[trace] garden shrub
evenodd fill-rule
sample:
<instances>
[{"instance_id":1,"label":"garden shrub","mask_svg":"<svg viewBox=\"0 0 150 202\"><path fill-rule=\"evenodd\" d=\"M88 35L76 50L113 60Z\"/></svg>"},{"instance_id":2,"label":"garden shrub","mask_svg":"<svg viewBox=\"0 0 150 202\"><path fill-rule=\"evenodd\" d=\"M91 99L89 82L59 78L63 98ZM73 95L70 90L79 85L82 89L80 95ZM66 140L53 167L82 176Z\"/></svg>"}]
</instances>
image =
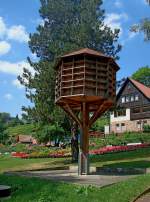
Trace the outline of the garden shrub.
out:
<instances>
[{"instance_id":1,"label":"garden shrub","mask_svg":"<svg viewBox=\"0 0 150 202\"><path fill-rule=\"evenodd\" d=\"M150 134L150 125L144 125L143 130L144 128L144 132L149 132Z\"/></svg>"}]
</instances>

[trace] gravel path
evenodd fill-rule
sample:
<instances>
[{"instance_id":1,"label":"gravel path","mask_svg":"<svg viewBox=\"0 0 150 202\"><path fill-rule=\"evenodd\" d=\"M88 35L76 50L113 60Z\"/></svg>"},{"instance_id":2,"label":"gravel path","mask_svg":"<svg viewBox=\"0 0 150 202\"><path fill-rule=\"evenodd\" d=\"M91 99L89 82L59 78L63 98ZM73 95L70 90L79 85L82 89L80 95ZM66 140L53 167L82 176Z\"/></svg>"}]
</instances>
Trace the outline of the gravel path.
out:
<instances>
[{"instance_id":1,"label":"gravel path","mask_svg":"<svg viewBox=\"0 0 150 202\"><path fill-rule=\"evenodd\" d=\"M101 187L106 186L122 181L126 180L130 178L136 177L136 175L94 175L94 174L86 176L87 175L79 176L78 176L76 172L65 170L57 170L53 171L35 171L17 172L12 172L7 174L10 174L22 176L29 177L36 177L49 180L59 181L68 182L76 184L93 185Z\"/></svg>"},{"instance_id":2,"label":"gravel path","mask_svg":"<svg viewBox=\"0 0 150 202\"><path fill-rule=\"evenodd\" d=\"M150 202L150 193L147 194L137 200L136 202Z\"/></svg>"}]
</instances>

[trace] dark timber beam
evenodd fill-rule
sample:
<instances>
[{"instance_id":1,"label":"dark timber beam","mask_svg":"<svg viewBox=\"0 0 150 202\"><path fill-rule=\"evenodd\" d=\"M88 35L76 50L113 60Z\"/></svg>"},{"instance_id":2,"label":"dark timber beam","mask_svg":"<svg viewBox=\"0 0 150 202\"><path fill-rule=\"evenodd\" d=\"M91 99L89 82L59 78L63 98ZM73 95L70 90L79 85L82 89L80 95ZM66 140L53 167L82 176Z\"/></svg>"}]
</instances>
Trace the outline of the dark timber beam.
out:
<instances>
[{"instance_id":1,"label":"dark timber beam","mask_svg":"<svg viewBox=\"0 0 150 202\"><path fill-rule=\"evenodd\" d=\"M97 111L96 110L91 118L90 117L89 124L89 129L95 121L101 114L101 112L105 105L105 102L103 102L99 107Z\"/></svg>"},{"instance_id":2,"label":"dark timber beam","mask_svg":"<svg viewBox=\"0 0 150 202\"><path fill-rule=\"evenodd\" d=\"M80 126L81 129L82 127L82 122L81 121L76 114L72 111L71 107L67 104L65 104L65 107L61 107L65 110L63 111L67 111L65 112L69 114L67 115L70 115L75 122Z\"/></svg>"}]
</instances>

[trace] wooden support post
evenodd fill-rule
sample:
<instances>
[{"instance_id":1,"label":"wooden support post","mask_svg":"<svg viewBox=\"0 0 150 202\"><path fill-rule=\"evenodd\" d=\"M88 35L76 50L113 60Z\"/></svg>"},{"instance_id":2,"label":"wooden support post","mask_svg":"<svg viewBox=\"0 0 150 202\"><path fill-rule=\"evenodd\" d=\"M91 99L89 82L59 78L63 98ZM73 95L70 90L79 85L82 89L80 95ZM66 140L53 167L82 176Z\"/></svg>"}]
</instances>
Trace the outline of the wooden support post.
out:
<instances>
[{"instance_id":1,"label":"wooden support post","mask_svg":"<svg viewBox=\"0 0 150 202\"><path fill-rule=\"evenodd\" d=\"M89 174L89 129L88 125L89 119L89 109L88 104L84 102L83 104L82 102L82 111L81 109L82 115L82 126L81 130L80 145L79 162L79 167L78 172L79 170L79 175L84 175L85 173L85 175Z\"/></svg>"}]
</instances>

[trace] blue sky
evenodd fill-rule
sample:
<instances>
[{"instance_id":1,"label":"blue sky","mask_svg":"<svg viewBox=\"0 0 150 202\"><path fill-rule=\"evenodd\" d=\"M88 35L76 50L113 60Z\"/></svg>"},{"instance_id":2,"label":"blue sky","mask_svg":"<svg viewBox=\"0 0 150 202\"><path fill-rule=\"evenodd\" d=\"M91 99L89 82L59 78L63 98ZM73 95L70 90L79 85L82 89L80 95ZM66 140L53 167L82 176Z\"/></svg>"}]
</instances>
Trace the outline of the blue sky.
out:
<instances>
[{"instance_id":1,"label":"blue sky","mask_svg":"<svg viewBox=\"0 0 150 202\"><path fill-rule=\"evenodd\" d=\"M35 55L31 54L31 53L28 47L28 37L29 33L35 32L37 26L41 21L38 11L40 6L39 0L1 0L0 9L0 112L9 112L13 117L17 114L21 115L21 106L24 105L26 106L30 104L28 100L25 97L25 93L24 88L21 87L16 79L18 75L22 73L22 68L26 67L30 69L30 67L26 60L27 56L29 56L33 59L35 59ZM104 6L106 13L105 23L113 28L120 28L121 30L119 41L123 46L122 50L119 55L120 55L120 59L118 62L121 68L118 74L118 79L129 76L134 72L141 66L150 65L150 42L146 43L143 39L144 38L143 34L134 34L129 31L131 25L139 22L141 18L150 17L150 7L148 7L144 0L104 0Z\"/></svg>"}]
</instances>

